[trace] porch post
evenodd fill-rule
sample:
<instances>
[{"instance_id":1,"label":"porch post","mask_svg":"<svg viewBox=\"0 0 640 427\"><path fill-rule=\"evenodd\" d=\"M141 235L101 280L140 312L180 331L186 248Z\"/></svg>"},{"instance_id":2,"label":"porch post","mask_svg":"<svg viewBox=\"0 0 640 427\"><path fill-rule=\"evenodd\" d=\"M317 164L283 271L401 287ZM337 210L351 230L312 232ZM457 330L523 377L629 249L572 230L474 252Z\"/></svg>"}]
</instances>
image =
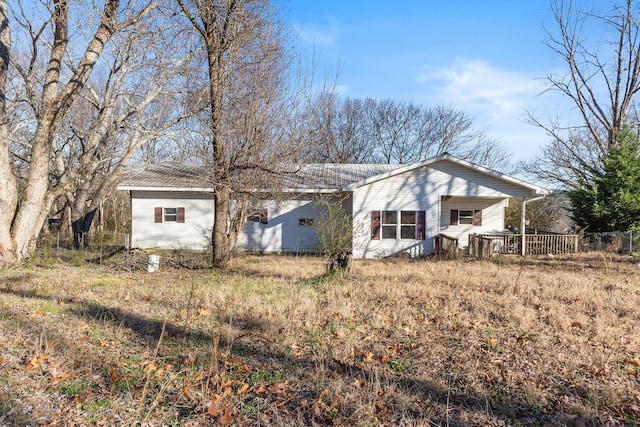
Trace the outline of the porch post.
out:
<instances>
[{"instance_id":1,"label":"porch post","mask_svg":"<svg viewBox=\"0 0 640 427\"><path fill-rule=\"evenodd\" d=\"M544 198L544 196L539 196L541 197L537 197L527 200L526 197L522 197L521 222L521 240L522 238L521 245L521 255L524 256L526 255L526 250L525 246L526 242L526 203L534 201L539 200Z\"/></svg>"},{"instance_id":2,"label":"porch post","mask_svg":"<svg viewBox=\"0 0 640 427\"><path fill-rule=\"evenodd\" d=\"M526 201L526 197L522 197L521 212L521 224L520 228L521 234L521 256L525 256L526 252Z\"/></svg>"}]
</instances>

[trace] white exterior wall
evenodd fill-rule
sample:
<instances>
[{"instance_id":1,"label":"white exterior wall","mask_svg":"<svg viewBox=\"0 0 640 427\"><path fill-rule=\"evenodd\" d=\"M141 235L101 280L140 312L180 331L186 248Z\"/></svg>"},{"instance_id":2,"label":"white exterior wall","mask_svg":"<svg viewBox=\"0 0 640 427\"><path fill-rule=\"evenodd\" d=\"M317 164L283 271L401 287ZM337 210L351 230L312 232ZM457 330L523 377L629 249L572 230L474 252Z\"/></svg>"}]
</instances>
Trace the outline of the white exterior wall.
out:
<instances>
[{"instance_id":1,"label":"white exterior wall","mask_svg":"<svg viewBox=\"0 0 640 427\"><path fill-rule=\"evenodd\" d=\"M495 234L504 232L505 213L505 209L508 203L508 199L492 199L465 197L459 196L446 201L441 201L440 233L458 239L459 247L464 247L468 246L468 238L469 234ZM463 224L451 225L451 210L482 210L482 225Z\"/></svg>"},{"instance_id":2,"label":"white exterior wall","mask_svg":"<svg viewBox=\"0 0 640 427\"><path fill-rule=\"evenodd\" d=\"M175 249L180 248L202 250L208 246L214 217L214 207L213 194L207 193L133 191L131 199L132 215L132 243L133 247ZM261 206L267 209L268 223L247 222L242 232L238 234L237 249L265 253L316 253L319 240L313 226L299 224L299 219L310 218L316 221L321 213L322 208L314 203L315 195L302 195L294 199L266 202ZM155 223L154 211L156 207L185 207L185 223L170 222ZM343 205L348 214L351 209L350 200L346 200Z\"/></svg>"},{"instance_id":3,"label":"white exterior wall","mask_svg":"<svg viewBox=\"0 0 640 427\"><path fill-rule=\"evenodd\" d=\"M504 200L510 197L521 197L533 195L532 191L515 184L448 161L444 160L418 169L412 170L364 185L355 189L353 196L354 228L354 258L369 258L384 257L406 252L414 256L433 252L433 238L442 232L446 234L459 234L464 243L462 236L468 234L464 227L456 230L452 226L450 232L441 229L445 220L448 227L450 210L442 211L441 196L453 196L452 202L456 201L456 197L478 197L476 206L483 209L483 225L477 228L479 232L493 232L503 227L504 219ZM371 212L375 210L385 211L422 210L426 211L425 237L424 241L392 239L371 240ZM470 198L461 201L470 202Z\"/></svg>"},{"instance_id":4,"label":"white exterior wall","mask_svg":"<svg viewBox=\"0 0 640 427\"><path fill-rule=\"evenodd\" d=\"M255 222L247 222L242 232L238 235L237 248L251 252L272 253L286 252L291 253L315 253L318 243L318 238L313 226L299 224L299 219L304 218L316 219L318 215L317 209L313 203L313 196L302 196L296 199L279 201L272 201L262 204L267 209L268 223L262 224Z\"/></svg>"},{"instance_id":5,"label":"white exterior wall","mask_svg":"<svg viewBox=\"0 0 640 427\"><path fill-rule=\"evenodd\" d=\"M213 224L214 212L213 194L203 193L162 192L132 191L131 198L132 224L132 247L173 249L184 248L201 250L206 248ZM170 208L185 207L185 223L169 222L155 223L154 211L155 207Z\"/></svg>"}]
</instances>

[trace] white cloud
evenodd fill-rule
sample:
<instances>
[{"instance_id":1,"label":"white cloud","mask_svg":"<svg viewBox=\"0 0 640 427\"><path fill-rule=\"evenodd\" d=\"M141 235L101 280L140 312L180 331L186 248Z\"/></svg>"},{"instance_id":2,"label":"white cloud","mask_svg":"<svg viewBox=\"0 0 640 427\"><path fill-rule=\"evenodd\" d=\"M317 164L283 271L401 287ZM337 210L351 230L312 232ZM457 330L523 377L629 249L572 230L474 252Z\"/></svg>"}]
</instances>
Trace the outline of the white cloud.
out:
<instances>
[{"instance_id":1,"label":"white cloud","mask_svg":"<svg viewBox=\"0 0 640 427\"><path fill-rule=\"evenodd\" d=\"M535 154L548 139L543 130L524 122L526 111L544 110L547 98L538 96L544 91L543 81L525 73L493 67L488 61L457 59L452 65L440 67L427 66L419 68L419 73L416 79L418 84L428 90L421 95L429 100L429 104L450 104L465 111L475 118L474 124L480 127L487 127L493 136L504 143L514 154L514 159L525 159Z\"/></svg>"},{"instance_id":2,"label":"white cloud","mask_svg":"<svg viewBox=\"0 0 640 427\"><path fill-rule=\"evenodd\" d=\"M417 82L430 88L431 96L438 98L441 102L454 105L469 111L480 112L487 115L494 120L502 120L522 115L525 109L536 97L542 90L541 82L523 73L492 67L488 62L479 60L468 60L458 59L455 63L449 66L441 67L426 66L419 69L420 73L417 77Z\"/></svg>"},{"instance_id":3,"label":"white cloud","mask_svg":"<svg viewBox=\"0 0 640 427\"><path fill-rule=\"evenodd\" d=\"M335 92L339 95L347 95L351 88L351 86L347 85L340 84L336 84L335 87Z\"/></svg>"},{"instance_id":4,"label":"white cloud","mask_svg":"<svg viewBox=\"0 0 640 427\"><path fill-rule=\"evenodd\" d=\"M298 33L300 39L303 43L317 46L326 45L332 45L340 38L341 30L337 20L327 15L324 20L323 24L303 24L297 23L295 27Z\"/></svg>"}]
</instances>

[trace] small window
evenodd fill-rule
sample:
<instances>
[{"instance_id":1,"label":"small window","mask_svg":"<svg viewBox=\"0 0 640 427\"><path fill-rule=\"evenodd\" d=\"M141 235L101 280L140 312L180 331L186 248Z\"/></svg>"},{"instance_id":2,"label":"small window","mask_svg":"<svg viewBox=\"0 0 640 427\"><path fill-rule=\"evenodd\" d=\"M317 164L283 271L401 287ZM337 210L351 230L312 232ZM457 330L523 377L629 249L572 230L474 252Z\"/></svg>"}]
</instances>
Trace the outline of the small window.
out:
<instances>
[{"instance_id":1,"label":"small window","mask_svg":"<svg viewBox=\"0 0 640 427\"><path fill-rule=\"evenodd\" d=\"M398 216L396 211L382 211L382 239L397 239L397 232Z\"/></svg>"},{"instance_id":2,"label":"small window","mask_svg":"<svg viewBox=\"0 0 640 427\"><path fill-rule=\"evenodd\" d=\"M268 211L265 207L264 209L260 209L259 212L255 213L252 214L247 217L247 222L250 222L262 224L268 224Z\"/></svg>"},{"instance_id":3,"label":"small window","mask_svg":"<svg viewBox=\"0 0 640 427\"><path fill-rule=\"evenodd\" d=\"M467 225L482 226L482 210L460 210L452 209L450 212L450 225L454 226L461 225Z\"/></svg>"},{"instance_id":4,"label":"small window","mask_svg":"<svg viewBox=\"0 0 640 427\"><path fill-rule=\"evenodd\" d=\"M463 224L472 225L474 224L474 211L472 210L460 210L459 213L459 224Z\"/></svg>"},{"instance_id":5,"label":"small window","mask_svg":"<svg viewBox=\"0 0 640 427\"><path fill-rule=\"evenodd\" d=\"M299 221L299 225L309 226L313 226L313 218L300 218Z\"/></svg>"},{"instance_id":6,"label":"small window","mask_svg":"<svg viewBox=\"0 0 640 427\"><path fill-rule=\"evenodd\" d=\"M177 222L178 220L178 208L164 208L164 222Z\"/></svg>"}]
</instances>

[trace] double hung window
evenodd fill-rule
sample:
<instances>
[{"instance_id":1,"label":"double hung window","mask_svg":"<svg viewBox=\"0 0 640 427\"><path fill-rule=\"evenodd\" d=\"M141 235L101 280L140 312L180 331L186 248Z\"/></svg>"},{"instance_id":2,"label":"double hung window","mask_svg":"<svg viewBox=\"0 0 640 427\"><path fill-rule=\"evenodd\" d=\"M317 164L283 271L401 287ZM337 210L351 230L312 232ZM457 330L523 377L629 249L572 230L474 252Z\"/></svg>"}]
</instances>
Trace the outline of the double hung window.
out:
<instances>
[{"instance_id":1,"label":"double hung window","mask_svg":"<svg viewBox=\"0 0 640 427\"><path fill-rule=\"evenodd\" d=\"M389 210L387 211L373 211L371 215L372 224L371 233L372 240L424 240L425 226L425 211L395 211Z\"/></svg>"},{"instance_id":2,"label":"double hung window","mask_svg":"<svg viewBox=\"0 0 640 427\"><path fill-rule=\"evenodd\" d=\"M154 210L154 222L157 223L169 222L184 223L185 221L185 207L155 207Z\"/></svg>"}]
</instances>

